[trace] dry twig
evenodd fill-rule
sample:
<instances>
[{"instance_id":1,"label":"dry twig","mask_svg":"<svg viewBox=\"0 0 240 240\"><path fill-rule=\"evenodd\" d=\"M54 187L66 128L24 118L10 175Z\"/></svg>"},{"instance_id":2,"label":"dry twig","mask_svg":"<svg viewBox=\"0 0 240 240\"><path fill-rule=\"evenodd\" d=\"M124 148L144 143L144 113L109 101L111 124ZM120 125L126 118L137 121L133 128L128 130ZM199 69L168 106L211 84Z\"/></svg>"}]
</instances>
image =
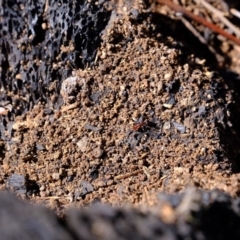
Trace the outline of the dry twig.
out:
<instances>
[{"instance_id":1,"label":"dry twig","mask_svg":"<svg viewBox=\"0 0 240 240\"><path fill-rule=\"evenodd\" d=\"M122 174L115 177L114 176L114 180L119 180L127 178L133 176L137 175L144 172L142 171L144 170L139 170L135 171L131 173Z\"/></svg>"},{"instance_id":2,"label":"dry twig","mask_svg":"<svg viewBox=\"0 0 240 240\"><path fill-rule=\"evenodd\" d=\"M206 40L192 25L188 20L181 16L180 18L183 23L186 27L190 31L198 38L200 42L206 45L207 45L208 49L214 54L219 56L217 57L222 57L218 54L217 53L213 47L208 44Z\"/></svg>"},{"instance_id":3,"label":"dry twig","mask_svg":"<svg viewBox=\"0 0 240 240\"><path fill-rule=\"evenodd\" d=\"M240 35L240 30L234 25L225 17L223 12L220 11L204 0L194 0L196 3L201 4L211 12L223 22L229 29L239 37Z\"/></svg>"},{"instance_id":4,"label":"dry twig","mask_svg":"<svg viewBox=\"0 0 240 240\"><path fill-rule=\"evenodd\" d=\"M169 0L156 0L158 3L167 5L169 7L174 10L174 11L179 12L197 22L207 27L212 30L212 31L221 35L227 38L237 44L240 45L240 39L239 39L225 31L214 24L205 20L205 19L197 15L196 15L177 4L176 4Z\"/></svg>"},{"instance_id":5,"label":"dry twig","mask_svg":"<svg viewBox=\"0 0 240 240\"><path fill-rule=\"evenodd\" d=\"M237 10L233 8L231 9L230 10L231 14L235 16L236 17L240 18L240 12Z\"/></svg>"}]
</instances>

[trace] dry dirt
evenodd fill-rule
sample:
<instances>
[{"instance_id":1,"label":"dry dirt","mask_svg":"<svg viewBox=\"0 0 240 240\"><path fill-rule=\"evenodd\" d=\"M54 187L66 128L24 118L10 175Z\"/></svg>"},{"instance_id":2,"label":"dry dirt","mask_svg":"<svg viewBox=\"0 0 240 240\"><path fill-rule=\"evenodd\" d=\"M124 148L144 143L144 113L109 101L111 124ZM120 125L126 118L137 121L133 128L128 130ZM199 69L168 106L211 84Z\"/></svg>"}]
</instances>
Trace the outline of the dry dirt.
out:
<instances>
[{"instance_id":1,"label":"dry dirt","mask_svg":"<svg viewBox=\"0 0 240 240\"><path fill-rule=\"evenodd\" d=\"M240 130L239 126L240 116L238 88L239 60L239 47L230 47L231 43L225 42L225 56L228 61L222 63L221 69L213 55L203 46L195 41L191 42L193 36L182 37L188 31L172 19L167 19L141 5L124 7L119 4L118 8L113 12L107 26L103 32L101 46L98 48L94 64L83 69L73 69L71 74L61 84L58 93L62 99L63 105L55 104L58 100L55 89L56 81L49 86L50 91L55 91L48 102L40 101L29 110L16 117L12 125L3 132L1 127L1 134L8 137L0 141L0 189L8 189L34 203L40 203L53 209L62 216L67 208L75 206L80 207L99 202L115 206L132 206L147 209L152 206L158 206L160 200L155 198L160 192L171 193L181 192L190 187L209 190L218 189L227 193L234 198L238 198L240 189L239 158ZM176 217L166 201L160 216L167 222L174 222ZM63 52L71 51L64 47Z\"/></svg>"},{"instance_id":2,"label":"dry dirt","mask_svg":"<svg viewBox=\"0 0 240 240\"><path fill-rule=\"evenodd\" d=\"M1 189L9 188L27 197L32 201L42 203L61 210L69 206L83 206L97 201L114 205L133 205L150 204L149 196L161 191L172 193L180 191L189 186L205 189L221 189L233 196L238 196L240 176L238 172L237 158L239 153L238 108L234 105L240 100L231 85L216 72L207 65L205 60L193 54L185 47L173 38L162 34L153 14L139 12L135 10L127 14L113 14L103 34L101 46L98 50L94 66L81 70L73 70L72 75L62 82L60 93L65 103L56 111L51 103L44 104L40 102L30 111L15 118L11 140L1 143L1 156L0 177Z\"/></svg>"}]
</instances>

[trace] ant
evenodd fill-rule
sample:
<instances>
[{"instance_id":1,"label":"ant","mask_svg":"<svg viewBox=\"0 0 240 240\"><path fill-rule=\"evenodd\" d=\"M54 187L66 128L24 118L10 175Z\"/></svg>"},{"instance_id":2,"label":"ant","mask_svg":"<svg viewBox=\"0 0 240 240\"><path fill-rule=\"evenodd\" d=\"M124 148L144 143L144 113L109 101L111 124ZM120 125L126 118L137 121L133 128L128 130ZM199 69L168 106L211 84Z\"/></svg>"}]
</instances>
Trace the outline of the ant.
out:
<instances>
[{"instance_id":1,"label":"ant","mask_svg":"<svg viewBox=\"0 0 240 240\"><path fill-rule=\"evenodd\" d=\"M148 122L147 120L143 121L143 116L141 116L138 121L134 123L133 128L132 126L133 131L137 131L142 128L142 127L147 126Z\"/></svg>"},{"instance_id":2,"label":"ant","mask_svg":"<svg viewBox=\"0 0 240 240\"><path fill-rule=\"evenodd\" d=\"M142 122L140 123L135 123L132 128L134 131L137 131L144 126L148 125L147 124L147 122Z\"/></svg>"}]
</instances>

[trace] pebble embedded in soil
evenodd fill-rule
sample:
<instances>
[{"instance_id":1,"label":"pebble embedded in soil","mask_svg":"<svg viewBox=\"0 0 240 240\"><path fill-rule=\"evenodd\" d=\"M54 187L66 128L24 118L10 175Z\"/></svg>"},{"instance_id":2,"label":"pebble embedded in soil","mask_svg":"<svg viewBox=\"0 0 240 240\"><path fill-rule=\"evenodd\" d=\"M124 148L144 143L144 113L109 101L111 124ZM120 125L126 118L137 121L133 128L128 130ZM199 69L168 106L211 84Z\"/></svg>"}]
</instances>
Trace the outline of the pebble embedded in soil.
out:
<instances>
[{"instance_id":1,"label":"pebble embedded in soil","mask_svg":"<svg viewBox=\"0 0 240 240\"><path fill-rule=\"evenodd\" d=\"M76 143L78 147L81 151L81 152L85 152L87 148L88 141L88 137L84 136L86 137L83 137Z\"/></svg>"},{"instance_id":2,"label":"pebble embedded in soil","mask_svg":"<svg viewBox=\"0 0 240 240\"><path fill-rule=\"evenodd\" d=\"M7 189L11 190L17 194L23 195L26 194L27 190L25 177L21 175L17 174L12 174L7 180L7 186L6 184Z\"/></svg>"}]
</instances>

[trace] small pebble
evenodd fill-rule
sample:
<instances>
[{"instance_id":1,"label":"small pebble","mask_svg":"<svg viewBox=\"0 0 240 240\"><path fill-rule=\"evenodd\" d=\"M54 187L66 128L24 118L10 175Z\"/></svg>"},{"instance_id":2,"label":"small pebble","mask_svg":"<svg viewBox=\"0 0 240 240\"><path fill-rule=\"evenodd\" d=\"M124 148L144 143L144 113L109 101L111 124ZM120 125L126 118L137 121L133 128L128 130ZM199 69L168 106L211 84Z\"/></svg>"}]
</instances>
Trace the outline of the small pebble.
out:
<instances>
[{"instance_id":1,"label":"small pebble","mask_svg":"<svg viewBox=\"0 0 240 240\"><path fill-rule=\"evenodd\" d=\"M59 173L54 173L53 172L52 177L54 180L59 180L60 176Z\"/></svg>"},{"instance_id":2,"label":"small pebble","mask_svg":"<svg viewBox=\"0 0 240 240\"><path fill-rule=\"evenodd\" d=\"M82 138L76 143L81 152L85 152L87 148L88 140L88 136L87 138L86 136Z\"/></svg>"}]
</instances>

